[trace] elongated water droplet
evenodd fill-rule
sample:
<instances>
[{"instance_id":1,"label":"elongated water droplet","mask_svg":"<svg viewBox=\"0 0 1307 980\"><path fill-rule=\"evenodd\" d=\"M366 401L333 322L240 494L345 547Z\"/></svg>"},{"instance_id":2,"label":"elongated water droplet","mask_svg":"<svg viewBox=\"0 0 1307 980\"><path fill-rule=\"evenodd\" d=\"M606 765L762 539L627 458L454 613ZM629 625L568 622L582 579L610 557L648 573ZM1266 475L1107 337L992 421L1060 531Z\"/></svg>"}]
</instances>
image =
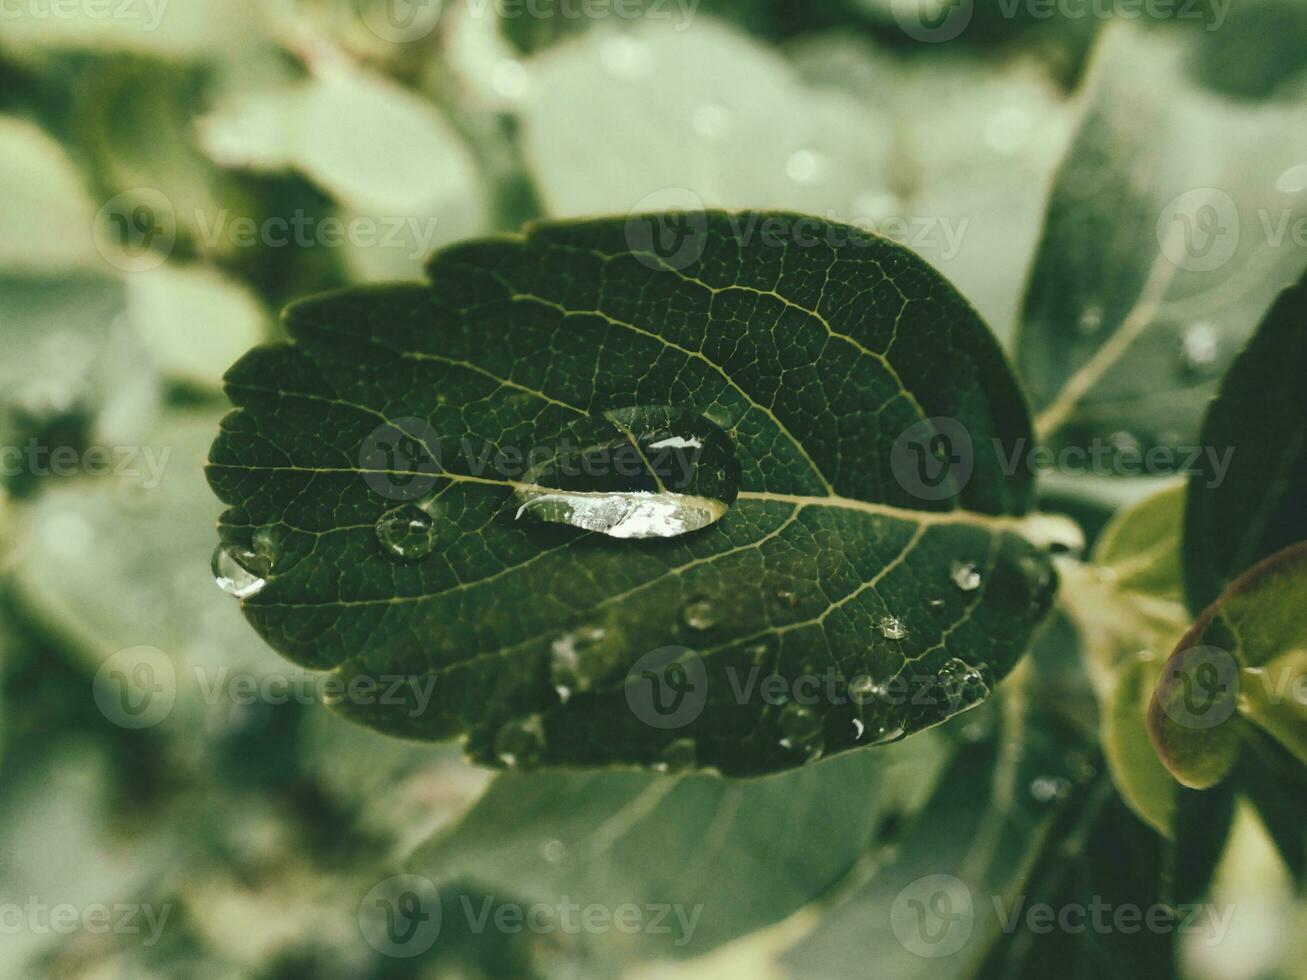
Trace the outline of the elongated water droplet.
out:
<instances>
[{"instance_id":1,"label":"elongated water droplet","mask_svg":"<svg viewBox=\"0 0 1307 980\"><path fill-rule=\"evenodd\" d=\"M497 732L494 742L494 749L496 756L505 766L521 768L531 768L537 765L542 757L545 746L545 738L542 724L539 716L532 716L524 720L508 722Z\"/></svg>"},{"instance_id":2,"label":"elongated water droplet","mask_svg":"<svg viewBox=\"0 0 1307 980\"><path fill-rule=\"evenodd\" d=\"M420 559L430 554L435 544L437 529L432 516L414 504L405 504L388 511L377 520L375 527L376 536L384 551L390 557L407 561Z\"/></svg>"},{"instance_id":3,"label":"elongated water droplet","mask_svg":"<svg viewBox=\"0 0 1307 980\"><path fill-rule=\"evenodd\" d=\"M212 555L211 568L215 581L219 588L238 599L246 599L258 594L266 584L266 577L271 571L273 563L270 556L257 549L231 544L219 544Z\"/></svg>"},{"instance_id":4,"label":"elongated water droplet","mask_svg":"<svg viewBox=\"0 0 1307 980\"><path fill-rule=\"evenodd\" d=\"M718 619L716 610L712 602L704 597L693 601L686 605L682 612L682 619L685 625L693 630L702 631L710 629L717 624Z\"/></svg>"},{"instance_id":5,"label":"elongated water droplet","mask_svg":"<svg viewBox=\"0 0 1307 980\"><path fill-rule=\"evenodd\" d=\"M964 592L972 592L979 588L982 582L982 576L975 563L953 562L951 569L951 578L957 588Z\"/></svg>"},{"instance_id":6,"label":"elongated water droplet","mask_svg":"<svg viewBox=\"0 0 1307 980\"><path fill-rule=\"evenodd\" d=\"M865 732L865 723L859 719L855 718L851 720L855 731L855 741L861 740Z\"/></svg>"},{"instance_id":7,"label":"elongated water droplet","mask_svg":"<svg viewBox=\"0 0 1307 980\"><path fill-rule=\"evenodd\" d=\"M906 638L909 632L905 622L892 615L885 615L878 622L878 630L885 639L895 641L900 641Z\"/></svg>"},{"instance_id":8,"label":"elongated water droplet","mask_svg":"<svg viewBox=\"0 0 1307 980\"><path fill-rule=\"evenodd\" d=\"M704 416L668 407L637 407L612 411L575 424L546 459L531 468L516 491L520 503L516 516L568 525L622 539L672 538L706 528L726 515L739 492L739 465L733 440Z\"/></svg>"},{"instance_id":9,"label":"elongated water droplet","mask_svg":"<svg viewBox=\"0 0 1307 980\"><path fill-rule=\"evenodd\" d=\"M1098 333L1102 326L1104 317L1104 312L1101 306L1093 305L1083 310L1077 324L1077 328L1080 333L1087 336L1091 336Z\"/></svg>"},{"instance_id":10,"label":"elongated water droplet","mask_svg":"<svg viewBox=\"0 0 1307 980\"><path fill-rule=\"evenodd\" d=\"M813 708L792 702L783 708L779 717L779 725L782 735L780 746L802 754L806 761L813 761L821 756L825 749L824 723L822 718Z\"/></svg>"},{"instance_id":11,"label":"elongated water droplet","mask_svg":"<svg viewBox=\"0 0 1307 980\"><path fill-rule=\"evenodd\" d=\"M656 771L668 773L678 773L687 771L697 767L697 743L692 739L684 738L674 740L664 747L659 754L658 760L653 767Z\"/></svg>"}]
</instances>

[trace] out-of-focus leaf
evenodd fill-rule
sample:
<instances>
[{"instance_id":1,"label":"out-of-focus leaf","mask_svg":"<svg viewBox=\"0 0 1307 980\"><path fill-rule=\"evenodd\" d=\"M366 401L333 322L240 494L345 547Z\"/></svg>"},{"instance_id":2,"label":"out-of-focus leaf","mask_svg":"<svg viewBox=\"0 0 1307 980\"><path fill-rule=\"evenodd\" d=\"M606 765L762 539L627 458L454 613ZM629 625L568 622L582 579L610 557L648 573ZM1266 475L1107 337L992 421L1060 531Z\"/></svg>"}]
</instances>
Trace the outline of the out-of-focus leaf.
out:
<instances>
[{"instance_id":1,"label":"out-of-focus leaf","mask_svg":"<svg viewBox=\"0 0 1307 980\"><path fill-rule=\"evenodd\" d=\"M7 272L45 273L69 269L89 271L104 264L94 247L91 233L97 210L79 174L63 148L41 128L26 120L0 116L0 185L5 188L5 205L0 211L0 270Z\"/></svg>"},{"instance_id":2,"label":"out-of-focus leaf","mask_svg":"<svg viewBox=\"0 0 1307 980\"><path fill-rule=\"evenodd\" d=\"M822 915L813 931L783 955L782 964L793 977L864 978L871 962L880 976L937 978L974 975L1003 936L1006 917L1021 914L1021 896L1060 815L1079 800L1092 771L1076 760L1078 740L1036 703L1025 681L1025 668L1002 692L1003 720L997 740L964 746L923 812L918 815L893 854L843 901Z\"/></svg>"},{"instance_id":3,"label":"out-of-focus leaf","mask_svg":"<svg viewBox=\"0 0 1307 980\"><path fill-rule=\"evenodd\" d=\"M238 550L267 536L272 566L243 604L251 624L293 661L350 677L409 676L436 682L427 705L340 705L361 720L395 734L442 739L465 733L478 762L548 765L656 764L669 751L736 775L762 774L934 725L976 702L1014 665L1051 602L1056 576L1027 519L1031 474L1006 474L996 448L1028 436L1026 412L996 344L972 309L926 264L895 244L795 215L700 213L702 253L679 270L664 266L634 237L661 218L533 225L524 236L468 243L436 255L429 284L351 290L301 301L285 317L293 343L253 351L227 374L227 389L240 410L227 418L211 455L210 482L229 507L219 528L225 547ZM973 473L961 492L922 493L915 464L895 466L894 446L908 429L938 415L965 419L974 450ZM385 545L398 493L379 448L418 426L439 467L418 483L418 551ZM589 480L564 475L573 451L654 442L702 450L670 490L645 464L619 482L610 466ZM661 674L640 656L675 646L705 671L687 714L666 728L650 724L631 688ZM839 678L904 686L917 697L868 690L786 707L737 691L751 676L818 677L833 669ZM481 460L485 448L544 449L559 471L523 473L506 453ZM514 520L546 504L545 522ZM746 232L738 222L764 222L767 234Z\"/></svg>"},{"instance_id":4,"label":"out-of-focus leaf","mask_svg":"<svg viewBox=\"0 0 1307 980\"><path fill-rule=\"evenodd\" d=\"M1151 454L1195 445L1203 410L1219 378L1280 290L1300 276L1307 257L1295 231L1307 213L1307 196L1285 178L1307 155L1307 108L1293 105L1247 108L1201 91L1185 74L1183 62L1190 50L1185 37L1168 32L1147 32L1118 25L1105 33L1089 81L1082 124L1055 182L1042 241L1025 300L1018 361L1035 406L1037 435L1055 449L1084 454L1108 446L1152 473L1175 471L1186 463L1185 453ZM1072 470L1091 467L1083 455L1064 460Z\"/></svg>"},{"instance_id":5,"label":"out-of-focus leaf","mask_svg":"<svg viewBox=\"0 0 1307 980\"><path fill-rule=\"evenodd\" d=\"M1038 240L1053 173L1066 147L1073 120L1069 106L1044 67L1026 60L999 67L991 60L957 54L924 60L899 57L860 39L839 35L796 42L792 54L807 79L850 92L863 106L876 106L886 117L893 139L892 164L884 187L869 187L855 202L854 217L902 240L954 282L1007 345L1015 332L1021 293ZM908 223L901 236L894 223L898 218Z\"/></svg>"},{"instance_id":6,"label":"out-of-focus leaf","mask_svg":"<svg viewBox=\"0 0 1307 980\"><path fill-rule=\"evenodd\" d=\"M1094 551L1093 562L1097 567L1110 569L1115 586L1122 591L1146 595L1177 603L1183 601L1183 586L1180 559L1186 495L1184 482L1175 482L1122 510L1104 529Z\"/></svg>"},{"instance_id":7,"label":"out-of-focus leaf","mask_svg":"<svg viewBox=\"0 0 1307 980\"><path fill-rule=\"evenodd\" d=\"M1236 807L1236 795L1232 786L1224 784L1214 789L1206 791L1177 786L1173 809L1173 831L1174 843L1171 849L1171 865L1168 869L1170 903L1182 905L1200 901L1206 897L1230 835Z\"/></svg>"},{"instance_id":8,"label":"out-of-focus leaf","mask_svg":"<svg viewBox=\"0 0 1307 980\"><path fill-rule=\"evenodd\" d=\"M1307 33L1307 8L1298 0L1242 0L1226 7L1225 15L1218 25L1215 20L1209 21L1211 28L1203 31L1191 65L1195 76L1215 90L1237 98L1254 99L1273 97L1288 99L1301 97L1307 77L1307 53L1299 42Z\"/></svg>"},{"instance_id":9,"label":"out-of-focus leaf","mask_svg":"<svg viewBox=\"0 0 1307 980\"><path fill-rule=\"evenodd\" d=\"M99 3L20 3L6 8L0 46L22 52L30 50L129 51L171 59L206 57L235 51L261 36L271 5L255 0L136 0L127 4L123 0L109 0Z\"/></svg>"},{"instance_id":10,"label":"out-of-focus leaf","mask_svg":"<svg viewBox=\"0 0 1307 980\"><path fill-rule=\"evenodd\" d=\"M1234 364L1207 412L1201 441L1210 453L1190 479L1184 531L1185 584L1191 611L1202 612L1235 579L1259 561L1296 542L1307 540L1307 375L1307 281L1282 293L1249 345ZM1216 468L1213 458L1223 460L1224 470Z\"/></svg>"},{"instance_id":11,"label":"out-of-focus leaf","mask_svg":"<svg viewBox=\"0 0 1307 980\"><path fill-rule=\"evenodd\" d=\"M1307 592L1307 543L1284 550L1240 577L1196 622L1171 655L1149 710L1149 729L1156 749L1169 770L1184 785L1203 790L1224 779L1234 766L1250 722L1257 724L1260 715L1270 711L1300 712L1301 705L1284 708L1276 701L1301 695L1301 676L1289 679L1281 668L1302 663L1302 657L1285 658L1286 654L1307 649L1307 617L1303 611L1303 599ZM1300 726L1273 723L1263 727L1270 735L1286 731L1292 735L1285 747L1307 757ZM1250 685L1265 684L1272 678L1267 668L1276 665L1276 678L1296 681L1284 690L1245 696L1241 691Z\"/></svg>"},{"instance_id":12,"label":"out-of-focus leaf","mask_svg":"<svg viewBox=\"0 0 1307 980\"><path fill-rule=\"evenodd\" d=\"M1148 736L1146 721L1149 702L1162 672L1163 660L1159 654L1149 650L1130 656L1116 668L1103 708L1102 727L1103 751L1117 788L1133 810L1156 830L1166 836L1171 836L1175 811L1176 784L1159 759Z\"/></svg>"},{"instance_id":13,"label":"out-of-focus leaf","mask_svg":"<svg viewBox=\"0 0 1307 980\"><path fill-rule=\"evenodd\" d=\"M167 264L125 277L130 322L150 354L152 362L171 378L207 387L218 387L225 366L267 336L267 315L255 297L241 284L208 267Z\"/></svg>"},{"instance_id":14,"label":"out-of-focus leaf","mask_svg":"<svg viewBox=\"0 0 1307 980\"><path fill-rule=\"evenodd\" d=\"M424 260L434 248L485 230L487 203L471 158L457 133L434 105L383 77L343 63L329 61L316 66L312 77L299 83L237 94L200 122L202 143L221 165L259 170L297 170L335 198L343 207L334 232L320 226L315 233L327 234L363 279L416 278Z\"/></svg>"},{"instance_id":15,"label":"out-of-focus leaf","mask_svg":"<svg viewBox=\"0 0 1307 980\"><path fill-rule=\"evenodd\" d=\"M847 873L869 843L881 815L881 766L885 753L855 753L792 772L757 780L733 781L710 775L662 775L627 772L503 774L452 831L424 847L408 863L412 869L438 881L464 876L493 892L505 889L551 905L565 898L612 908L623 904L671 906L667 933L643 931L634 941L645 956L660 958L696 957L730 940L773 923L821 896Z\"/></svg>"}]
</instances>

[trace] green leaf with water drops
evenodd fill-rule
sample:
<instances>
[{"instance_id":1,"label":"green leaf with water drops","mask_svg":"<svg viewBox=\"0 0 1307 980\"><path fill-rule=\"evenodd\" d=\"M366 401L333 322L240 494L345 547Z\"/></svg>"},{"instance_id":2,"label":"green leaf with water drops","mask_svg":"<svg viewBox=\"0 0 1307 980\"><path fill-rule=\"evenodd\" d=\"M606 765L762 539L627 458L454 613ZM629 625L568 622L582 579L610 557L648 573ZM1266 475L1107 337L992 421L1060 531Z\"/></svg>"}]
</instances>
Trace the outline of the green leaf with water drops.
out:
<instances>
[{"instance_id":1,"label":"green leaf with water drops","mask_svg":"<svg viewBox=\"0 0 1307 980\"><path fill-rule=\"evenodd\" d=\"M1306 280L1282 293L1255 336L1223 381L1219 394L1208 409L1201 441L1209 450L1208 462L1190 477L1184 531L1185 585L1191 609L1197 614L1217 598L1229 583L1271 554L1307 538L1307 385L1307 284ZM1211 460L1225 460L1221 470L1213 467Z\"/></svg>"},{"instance_id":2,"label":"green leaf with water drops","mask_svg":"<svg viewBox=\"0 0 1307 980\"><path fill-rule=\"evenodd\" d=\"M1298 167L1307 154L1307 108L1296 102L1264 106L1255 112L1194 85L1187 68L1196 46L1194 36L1117 24L1104 32L1091 67L1079 131L1054 181L1043 236L1030 276L1018 346L1020 374L1030 390L1040 440L1056 450L1063 468L1128 476L1188 471L1204 411L1220 378L1281 290L1301 276L1307 253L1292 231L1307 213Z\"/></svg>"},{"instance_id":3,"label":"green leaf with water drops","mask_svg":"<svg viewBox=\"0 0 1307 980\"><path fill-rule=\"evenodd\" d=\"M851 869L868 844L881 817L882 757L873 753L853 753L792 772L755 780L728 780L709 774L512 772L500 775L485 796L450 830L434 839L408 861L410 869L436 880L467 879L492 892L501 888L550 905L566 899L613 908L628 903L671 907L666 930L644 930L634 939L649 955L679 958L699 955L737 937L776 922L824 894ZM671 770L693 764L694 746L688 742L669 752ZM749 882L751 901L739 902L739 882Z\"/></svg>"},{"instance_id":4,"label":"green leaf with water drops","mask_svg":"<svg viewBox=\"0 0 1307 980\"><path fill-rule=\"evenodd\" d=\"M436 254L428 283L354 289L305 300L286 313L291 343L252 350L226 376L236 407L210 453L209 482L229 506L219 526L224 549L248 575L232 584L252 625L288 658L358 683L396 681L395 698L344 698L338 709L392 734L437 739L465 736L471 757L491 765L656 765L675 745L694 744L694 764L734 774L768 773L928 727L980 702L1015 663L1050 604L1057 582L1044 548L1030 540L1031 473L1004 469L1012 447L1031 436L1023 399L982 321L947 283L906 249L847 227L786 213L705 213L534 225L525 235L472 242Z\"/></svg>"},{"instance_id":5,"label":"green leaf with water drops","mask_svg":"<svg viewBox=\"0 0 1307 980\"><path fill-rule=\"evenodd\" d=\"M1287 549L1264 561L1236 581L1196 622L1171 655L1150 704L1148 722L1153 743L1164 764L1183 785L1202 790L1223 781L1235 766L1244 740L1261 733L1279 741L1307 765L1307 742L1303 735L1303 705L1299 702L1305 685L1301 652L1307 649L1307 617L1302 610L1307 591L1307 542Z\"/></svg>"}]
</instances>

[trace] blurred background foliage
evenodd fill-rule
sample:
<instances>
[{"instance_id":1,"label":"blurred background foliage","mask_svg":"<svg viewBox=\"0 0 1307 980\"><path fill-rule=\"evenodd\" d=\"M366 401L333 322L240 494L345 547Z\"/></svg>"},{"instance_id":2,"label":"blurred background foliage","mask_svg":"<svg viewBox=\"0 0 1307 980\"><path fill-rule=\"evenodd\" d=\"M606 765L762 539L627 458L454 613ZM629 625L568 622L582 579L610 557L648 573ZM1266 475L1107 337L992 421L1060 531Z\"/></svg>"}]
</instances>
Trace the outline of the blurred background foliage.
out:
<instances>
[{"instance_id":1,"label":"blurred background foliage","mask_svg":"<svg viewBox=\"0 0 1307 980\"><path fill-rule=\"evenodd\" d=\"M687 951L621 943L613 937L466 935L453 911L431 952L411 960L383 957L361 940L356 919L361 898L431 835L449 827L428 859L446 896L571 897L612 902L678 844L652 834L612 868L561 871L573 826L541 801L561 784L492 782L449 746L409 745L352 727L318 706L211 695L225 677L284 678L295 672L261 644L207 570L217 508L200 470L223 409L221 374L249 346L278 336L277 310L294 297L353 283L413 278L434 247L541 218L627 212L677 188L711 206L790 209L866 224L905 214L970 222L958 249L937 236L910 241L974 302L1005 344L1013 340L1054 174L1079 126L1089 65L1110 18L1041 16L1038 5L977 4L970 28L949 44L916 43L897 25L892 0L705 0L691 11L663 0L591 4L582 19L545 0L520 17L475 0L446 0L413 37L398 37L369 0L170 0L154 22L144 0L128 16L93 17L87 2L58 17L34 0L6 3L0 30L0 444L25 448L133 447L136 473L6 471L0 502L3 589L0 640L0 902L171 902L176 909L160 943L146 948L136 936L7 934L0 940L0 976L336 978L770 974L813 923L806 901L828 905L930 829L903 836L938 782L957 778L959 754L988 781L998 708L886 750L838 779L860 781L844 822L825 825L798 860L824 869L801 896L764 877L766 829L739 859L739 888L715 899L750 907ZM1219 33L1194 20L1147 24L1148 32L1185 38L1184 86L1258 118L1307 100L1307 2L1240 0ZM1257 910L1223 946L1180 948L1179 969L1193 978L1302 975L1289 887L1255 826L1236 837L1217 887ZM146 644L164 652L176 681L171 712L151 728L125 728L97 704L96 676L117 651ZM1114 801L1078 857L1086 875L1097 865L1091 847L1139 838L1142 854L1161 841ZM692 837L723 788L698 776L656 819ZM1057 638L1036 675L1066 708L1085 692ZM858 927L824 919L814 959L838 975ZM568 787L577 812L609 813L620 786ZM1091 950L1093 965L1138 964L1135 953ZM1081 773L1093 784L1095 746L1080 732ZM1014 951L996 948L984 969L1012 974ZM1216 152L1222 133L1204 131L1185 152ZM986 807L983 786L953 805ZM1094 196L1094 160L1087 161L1082 194ZM747 896L754 887L785 893L770 903ZM141 460L165 460L157 480Z\"/></svg>"}]
</instances>

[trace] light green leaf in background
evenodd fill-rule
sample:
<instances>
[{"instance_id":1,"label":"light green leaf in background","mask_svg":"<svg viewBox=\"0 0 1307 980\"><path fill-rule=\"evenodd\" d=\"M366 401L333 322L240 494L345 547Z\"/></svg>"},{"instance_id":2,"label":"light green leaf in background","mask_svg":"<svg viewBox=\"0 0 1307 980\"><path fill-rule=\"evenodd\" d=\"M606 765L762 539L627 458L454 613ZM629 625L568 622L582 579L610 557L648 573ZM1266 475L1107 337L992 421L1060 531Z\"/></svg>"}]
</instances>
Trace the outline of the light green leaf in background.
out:
<instances>
[{"instance_id":1,"label":"light green leaf in background","mask_svg":"<svg viewBox=\"0 0 1307 980\"><path fill-rule=\"evenodd\" d=\"M219 527L225 549L254 557L243 609L256 629L293 661L350 677L406 676L432 687L426 703L340 704L340 709L390 733L438 739L467 734L472 757L488 764L657 764L670 754L733 774L761 774L928 727L977 702L1012 668L1051 602L1057 581L1030 519L1031 473L1004 471L999 452L1029 436L1027 413L995 342L972 310L929 266L894 244L793 214L699 214L688 261L669 268L638 236L658 233L663 217L532 226L526 235L463 244L433 259L430 284L349 290L296 303L285 318L293 344L254 350L228 373L227 390L240 409L226 419L211 456L210 483L229 507ZM666 487L651 461L620 482L612 466L576 484L539 466L638 445L694 447L683 494ZM675 648L677 670L704 671L691 712L667 726L640 715L637 687L668 665L640 658ZM912 434L937 445L943 428L966 456L968 472L944 466L932 490L921 484ZM797 691L768 699L748 680L772 677L785 687L824 676L849 689L837 698ZM419 477L414 491L397 492L399 477Z\"/></svg>"},{"instance_id":2,"label":"light green leaf in background","mask_svg":"<svg viewBox=\"0 0 1307 980\"><path fill-rule=\"evenodd\" d=\"M1090 71L1080 129L1056 179L1042 241L1025 300L1017 361L1035 407L1037 434L1055 449L1110 447L1155 474L1181 468L1184 457L1148 457L1152 449L1196 446L1203 411L1218 381L1277 294L1300 276L1307 259L1299 228L1307 212L1307 195L1289 173L1307 157L1307 109L1295 104L1245 105L1203 91L1186 76L1185 60L1191 52L1183 34L1116 26L1104 33ZM1068 468L1086 469L1086 461L1067 458Z\"/></svg>"},{"instance_id":3,"label":"light green leaf in background","mask_svg":"<svg viewBox=\"0 0 1307 980\"><path fill-rule=\"evenodd\" d=\"M451 832L438 837L411 858L408 867L437 881L466 878L492 893L505 891L551 905L565 899L612 908L625 904L671 906L667 933L643 931L630 940L646 956L677 959L701 955L728 941L775 922L823 895L847 874L871 840L883 812L881 794L883 753L854 753L788 773L741 782L710 775L664 775L629 772L503 774Z\"/></svg>"},{"instance_id":4,"label":"light green leaf in background","mask_svg":"<svg viewBox=\"0 0 1307 980\"><path fill-rule=\"evenodd\" d=\"M1183 551L1186 589L1191 610L1199 614L1235 579L1259 561L1307 537L1307 377L1307 285L1305 281L1283 292L1221 385L1219 394L1208 409L1200 440L1210 453L1190 479L1184 527ZM1223 469L1215 468L1212 459L1225 460Z\"/></svg>"},{"instance_id":5,"label":"light green leaf in background","mask_svg":"<svg viewBox=\"0 0 1307 980\"><path fill-rule=\"evenodd\" d=\"M472 159L460 137L432 103L383 77L339 60L314 63L312 77L285 86L235 94L199 122L202 144L220 165L262 171L296 170L340 202L342 231L314 230L338 243L358 276L365 279L416 278L425 259L436 247L486 230L487 204Z\"/></svg>"},{"instance_id":6,"label":"light green leaf in background","mask_svg":"<svg viewBox=\"0 0 1307 980\"><path fill-rule=\"evenodd\" d=\"M6 204L0 212L0 271L38 273L70 270L91 271L105 265L93 245L92 230L97 209L81 176L61 144L35 124L16 117L0 116L0 185L6 188Z\"/></svg>"}]
</instances>

